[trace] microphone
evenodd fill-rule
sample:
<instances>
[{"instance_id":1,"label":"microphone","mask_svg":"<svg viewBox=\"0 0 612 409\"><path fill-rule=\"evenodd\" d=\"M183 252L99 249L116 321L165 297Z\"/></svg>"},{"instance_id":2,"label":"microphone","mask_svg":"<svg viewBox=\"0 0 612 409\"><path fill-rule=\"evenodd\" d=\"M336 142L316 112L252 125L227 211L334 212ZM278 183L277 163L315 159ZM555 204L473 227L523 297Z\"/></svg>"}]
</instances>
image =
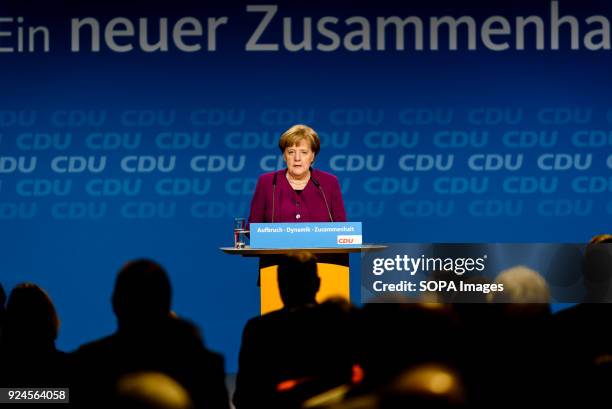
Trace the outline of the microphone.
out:
<instances>
[{"instance_id":1,"label":"microphone","mask_svg":"<svg viewBox=\"0 0 612 409\"><path fill-rule=\"evenodd\" d=\"M272 201L272 221L270 222L274 223L275 203L275 191L276 189L278 172L275 172L273 179L272 186L273 186Z\"/></svg>"},{"instance_id":2,"label":"microphone","mask_svg":"<svg viewBox=\"0 0 612 409\"><path fill-rule=\"evenodd\" d=\"M311 171L311 180L316 187L318 188L321 193L323 197L328 214L331 222L334 222L326 197L325 193L319 182L316 180Z\"/></svg>"}]
</instances>

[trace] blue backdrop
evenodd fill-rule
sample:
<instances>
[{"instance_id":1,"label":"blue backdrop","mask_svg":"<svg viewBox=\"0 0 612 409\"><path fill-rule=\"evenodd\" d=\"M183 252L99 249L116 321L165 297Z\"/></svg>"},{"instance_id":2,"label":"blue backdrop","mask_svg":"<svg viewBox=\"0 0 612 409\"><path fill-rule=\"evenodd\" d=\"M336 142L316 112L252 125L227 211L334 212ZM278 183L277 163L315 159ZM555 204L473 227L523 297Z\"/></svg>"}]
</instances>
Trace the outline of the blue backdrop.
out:
<instances>
[{"instance_id":1,"label":"blue backdrop","mask_svg":"<svg viewBox=\"0 0 612 409\"><path fill-rule=\"evenodd\" d=\"M584 242L594 235L612 230L612 124L609 28L586 19L596 14L612 19L609 1L504 1L484 5L477 2L426 1L422 4L314 2L275 2L278 9L256 43L278 45L278 50L252 51L247 45L266 14L246 7L258 3L175 1L167 5L53 1L9 1L0 6L0 244L0 280L8 290L20 281L34 281L46 289L54 300L62 322L58 344L65 351L115 330L110 298L116 272L129 258L150 257L164 264L172 277L175 311L201 325L207 344L226 355L228 372L235 372L241 333L245 321L259 312L256 261L224 255L218 248L232 243L232 217L246 216L257 175L282 166L276 143L281 132L295 123L307 123L318 131L324 144L315 166L339 176L350 220L363 222L365 242ZM421 17L424 26L423 49L419 49L412 25L406 26L403 50L391 25L381 41L376 17ZM471 48L469 22L459 26L455 51L447 27L440 28L438 46L432 48L431 17L471 17L476 26ZM146 52L139 41L139 18L146 18L149 44L159 39L162 16L168 20L168 51ZM511 34L496 34L495 44L508 43L508 50L496 51L486 44L485 21L496 14L508 20ZM525 29L524 50L516 44L516 17L539 16L542 20L542 49L538 49L537 23ZM82 28L75 49L71 20L89 17L99 24L100 51L92 51L91 26ZM553 8L577 20L559 25L559 48L553 49ZM288 50L300 42L312 28L312 49ZM191 33L180 38L182 46L201 47L193 52L178 48L173 29ZM228 17L210 37L208 17ZM339 39L316 30L324 16L339 20L323 20ZM115 37L103 34L116 17ZM357 301L359 271L355 271L353 292ZM31 27L46 27L35 32L29 42ZM490 27L505 31L503 21Z\"/></svg>"}]
</instances>

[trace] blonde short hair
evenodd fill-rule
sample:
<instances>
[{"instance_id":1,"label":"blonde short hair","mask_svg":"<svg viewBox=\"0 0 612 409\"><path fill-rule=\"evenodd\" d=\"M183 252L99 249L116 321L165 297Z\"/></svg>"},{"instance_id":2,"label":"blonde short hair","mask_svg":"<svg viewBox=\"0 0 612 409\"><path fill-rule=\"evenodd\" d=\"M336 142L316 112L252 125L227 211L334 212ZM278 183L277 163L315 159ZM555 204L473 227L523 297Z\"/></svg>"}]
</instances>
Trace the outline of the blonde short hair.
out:
<instances>
[{"instance_id":1,"label":"blonde short hair","mask_svg":"<svg viewBox=\"0 0 612 409\"><path fill-rule=\"evenodd\" d=\"M601 234L595 236L590 240L589 244L609 243L612 243L612 235L610 234Z\"/></svg>"},{"instance_id":2,"label":"blonde short hair","mask_svg":"<svg viewBox=\"0 0 612 409\"><path fill-rule=\"evenodd\" d=\"M489 302L513 303L525 304L526 303L550 303L550 294L548 286L545 279L537 272L523 265L519 265L503 271L496 277L495 283L504 285L503 291L498 293L492 292L486 295Z\"/></svg>"},{"instance_id":3,"label":"blonde short hair","mask_svg":"<svg viewBox=\"0 0 612 409\"><path fill-rule=\"evenodd\" d=\"M279 142L279 148L283 154L288 147L297 145L300 141L305 140L309 143L312 151L313 151L316 157L320 150L320 140L316 132L308 126L300 124L297 124L285 131L281 136Z\"/></svg>"}]
</instances>

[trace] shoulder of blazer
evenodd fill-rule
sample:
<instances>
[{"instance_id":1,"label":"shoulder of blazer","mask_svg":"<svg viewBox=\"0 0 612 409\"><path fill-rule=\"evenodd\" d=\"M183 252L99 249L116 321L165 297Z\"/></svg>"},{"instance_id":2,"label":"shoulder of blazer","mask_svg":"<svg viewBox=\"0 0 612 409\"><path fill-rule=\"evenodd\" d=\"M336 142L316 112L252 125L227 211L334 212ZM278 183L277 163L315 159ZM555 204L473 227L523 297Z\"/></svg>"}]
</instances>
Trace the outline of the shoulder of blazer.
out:
<instances>
[{"instance_id":1,"label":"shoulder of blazer","mask_svg":"<svg viewBox=\"0 0 612 409\"><path fill-rule=\"evenodd\" d=\"M312 173L312 177L314 177L319 183L328 184L332 183L337 180L336 176L330 173L316 169L313 169Z\"/></svg>"},{"instance_id":2,"label":"shoulder of blazer","mask_svg":"<svg viewBox=\"0 0 612 409\"><path fill-rule=\"evenodd\" d=\"M274 177L275 174L279 174L280 171L275 171L277 172L273 172L265 173L259 176L259 181L265 185L265 186L272 185Z\"/></svg>"}]
</instances>

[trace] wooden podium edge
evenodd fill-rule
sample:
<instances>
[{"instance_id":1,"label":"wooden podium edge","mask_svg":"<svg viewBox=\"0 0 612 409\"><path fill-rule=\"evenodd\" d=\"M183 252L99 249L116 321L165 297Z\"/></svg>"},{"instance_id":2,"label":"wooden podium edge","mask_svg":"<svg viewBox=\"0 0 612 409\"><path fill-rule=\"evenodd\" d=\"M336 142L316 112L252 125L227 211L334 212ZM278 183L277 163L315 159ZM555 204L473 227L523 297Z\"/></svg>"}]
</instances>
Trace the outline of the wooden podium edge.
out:
<instances>
[{"instance_id":1,"label":"wooden podium edge","mask_svg":"<svg viewBox=\"0 0 612 409\"><path fill-rule=\"evenodd\" d=\"M241 249L230 247L220 247L220 250L227 254L234 255L241 255L245 257L253 257L263 255L284 255L299 252L310 252L316 254L327 254L334 253L338 254L349 253L359 253L369 251L381 251L389 247L385 245L367 244L359 247L354 247L332 248L328 247L322 248L293 248L271 249L253 249L249 247Z\"/></svg>"}]
</instances>

